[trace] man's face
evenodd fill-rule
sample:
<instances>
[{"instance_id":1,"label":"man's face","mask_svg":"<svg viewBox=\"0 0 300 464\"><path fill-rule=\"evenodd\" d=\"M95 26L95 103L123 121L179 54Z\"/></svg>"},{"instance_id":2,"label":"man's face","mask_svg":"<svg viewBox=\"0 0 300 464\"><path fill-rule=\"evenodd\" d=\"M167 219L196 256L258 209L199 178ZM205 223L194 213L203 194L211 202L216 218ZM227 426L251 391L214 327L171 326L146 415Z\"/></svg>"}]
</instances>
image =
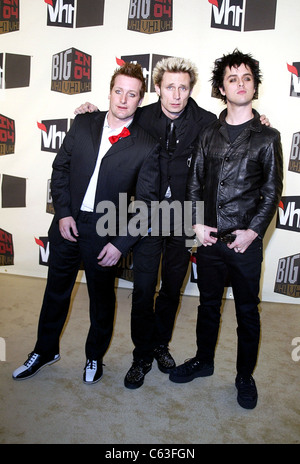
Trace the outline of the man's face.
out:
<instances>
[{"instance_id":1,"label":"man's face","mask_svg":"<svg viewBox=\"0 0 300 464\"><path fill-rule=\"evenodd\" d=\"M118 75L115 80L115 82L109 96L110 103L109 108L109 113L108 117L109 123L113 128L114 124L117 127L126 124L126 122L132 118L137 108L141 103L140 92L142 85L141 81L135 78L123 75Z\"/></svg>"},{"instance_id":2,"label":"man's face","mask_svg":"<svg viewBox=\"0 0 300 464\"><path fill-rule=\"evenodd\" d=\"M183 72L174 73L172 72L165 72L160 87L156 85L155 88L157 93L160 97L161 104L162 110L166 116L172 119L176 119L180 115L187 105L188 99L191 93L190 84L190 77L189 73Z\"/></svg>"},{"instance_id":3,"label":"man's face","mask_svg":"<svg viewBox=\"0 0 300 464\"><path fill-rule=\"evenodd\" d=\"M256 89L255 88L253 75L251 69L243 64L242 64L237 68L233 67L229 68L229 66L226 68L223 81L223 88L219 88L222 95L226 95L227 100L227 104L231 105L242 106L248 105L251 103Z\"/></svg>"}]
</instances>

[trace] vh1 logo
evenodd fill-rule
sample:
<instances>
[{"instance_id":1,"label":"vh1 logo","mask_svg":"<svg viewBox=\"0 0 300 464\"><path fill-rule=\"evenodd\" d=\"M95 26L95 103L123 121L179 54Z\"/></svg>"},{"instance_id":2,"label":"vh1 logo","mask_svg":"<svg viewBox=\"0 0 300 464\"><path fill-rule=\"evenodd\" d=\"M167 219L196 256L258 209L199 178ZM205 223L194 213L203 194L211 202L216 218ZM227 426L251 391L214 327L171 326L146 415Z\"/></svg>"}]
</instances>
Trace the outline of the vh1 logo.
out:
<instances>
[{"instance_id":1,"label":"vh1 logo","mask_svg":"<svg viewBox=\"0 0 300 464\"><path fill-rule=\"evenodd\" d=\"M91 81L92 57L86 53L73 48L57 53L53 55L52 62L51 90L62 93L72 95L91 91Z\"/></svg>"},{"instance_id":2,"label":"vh1 logo","mask_svg":"<svg viewBox=\"0 0 300 464\"><path fill-rule=\"evenodd\" d=\"M277 4L277 0L208 0L212 5L211 27L236 31L251 31L275 29L276 12Z\"/></svg>"},{"instance_id":3,"label":"vh1 logo","mask_svg":"<svg viewBox=\"0 0 300 464\"><path fill-rule=\"evenodd\" d=\"M41 131L41 150L46 152L57 153L62 145L63 140L73 121L74 120L62 119L58 119L56 120L44 120L38 123L38 127Z\"/></svg>"},{"instance_id":4,"label":"vh1 logo","mask_svg":"<svg viewBox=\"0 0 300 464\"><path fill-rule=\"evenodd\" d=\"M300 132L298 132L293 134L292 144L291 149L288 170L293 172L300 173Z\"/></svg>"},{"instance_id":5,"label":"vh1 logo","mask_svg":"<svg viewBox=\"0 0 300 464\"><path fill-rule=\"evenodd\" d=\"M14 265L14 254L13 239L12 234L9 233L2 229L0 229L0 266Z\"/></svg>"},{"instance_id":6,"label":"vh1 logo","mask_svg":"<svg viewBox=\"0 0 300 464\"><path fill-rule=\"evenodd\" d=\"M155 92L155 87L152 78L152 73L154 68L158 62L164 58L168 58L170 57L165 55L151 54L153 55L147 54L142 54L140 55L131 55L121 56L121 60L125 62L137 63L140 64L143 70L143 74L146 81L146 86L147 92Z\"/></svg>"},{"instance_id":7,"label":"vh1 logo","mask_svg":"<svg viewBox=\"0 0 300 464\"><path fill-rule=\"evenodd\" d=\"M291 73L290 95L290 96L295 97L300 97L300 63L298 62L294 62L292 67L294 72Z\"/></svg>"},{"instance_id":8,"label":"vh1 logo","mask_svg":"<svg viewBox=\"0 0 300 464\"><path fill-rule=\"evenodd\" d=\"M15 149L15 121L1 114L0 115L0 156L2 155L6 155L14 153Z\"/></svg>"},{"instance_id":9,"label":"vh1 logo","mask_svg":"<svg viewBox=\"0 0 300 464\"><path fill-rule=\"evenodd\" d=\"M296 196L289 196L287 197L282 197L278 207L278 214L276 228L298 232L300 232L300 197Z\"/></svg>"},{"instance_id":10,"label":"vh1 logo","mask_svg":"<svg viewBox=\"0 0 300 464\"><path fill-rule=\"evenodd\" d=\"M49 241L48 237L38 237L40 238L35 238L35 241L38 246L39 246L39 264L41 265L48 266L49 256L50 251L49 246Z\"/></svg>"},{"instance_id":11,"label":"vh1 logo","mask_svg":"<svg viewBox=\"0 0 300 464\"><path fill-rule=\"evenodd\" d=\"M0 34L3 34L13 32L19 30L19 0L4 0L0 2Z\"/></svg>"},{"instance_id":12,"label":"vh1 logo","mask_svg":"<svg viewBox=\"0 0 300 464\"><path fill-rule=\"evenodd\" d=\"M300 259L300 253L292 256L282 258L279 260L274 291L274 292L286 295L291 297L298 298L300 297L300 275L299 271Z\"/></svg>"},{"instance_id":13,"label":"vh1 logo","mask_svg":"<svg viewBox=\"0 0 300 464\"><path fill-rule=\"evenodd\" d=\"M54 26L70 28L75 28L97 26L103 26L104 8L104 0L44 0L48 4L47 19L47 26ZM76 17L76 24L75 21L75 15Z\"/></svg>"},{"instance_id":14,"label":"vh1 logo","mask_svg":"<svg viewBox=\"0 0 300 464\"><path fill-rule=\"evenodd\" d=\"M173 29L173 0L130 0L128 20L128 30L149 34L159 33L169 31Z\"/></svg>"}]
</instances>

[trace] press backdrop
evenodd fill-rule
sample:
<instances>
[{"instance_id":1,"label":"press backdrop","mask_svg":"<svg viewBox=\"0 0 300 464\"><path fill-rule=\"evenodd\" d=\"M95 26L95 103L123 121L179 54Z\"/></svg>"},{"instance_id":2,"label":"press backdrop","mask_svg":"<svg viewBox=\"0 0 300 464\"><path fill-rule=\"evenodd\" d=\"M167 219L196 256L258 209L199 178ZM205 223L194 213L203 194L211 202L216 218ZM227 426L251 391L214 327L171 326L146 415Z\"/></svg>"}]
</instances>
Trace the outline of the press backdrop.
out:
<instances>
[{"instance_id":1,"label":"press backdrop","mask_svg":"<svg viewBox=\"0 0 300 464\"><path fill-rule=\"evenodd\" d=\"M273 125L281 132L284 156L284 190L281 203L264 240L265 250L261 290L261 299L268 301L299 304L300 290L300 186L300 47L300 0L63 0L0 0L0 273L46 277L49 251L47 233L53 214L49 182L52 162L73 119L75 108L85 101L93 102L102 110L108 109L108 90L110 78L120 59L141 62L148 81L148 89L143 105L157 101L151 80L151 71L157 60L164 56L184 56L195 62L199 71L199 79L192 96L200 106L217 114L223 109L222 103L211 96L210 78L214 60L237 47L245 53L251 53L259 61L263 74L263 83L254 106L259 112L267 115ZM123 278L118 281L119 286L131 286L131 261L122 262ZM192 257L185 293L197 295ZM84 281L85 277L82 270L78 278ZM226 294L232 298L230 287Z\"/></svg>"}]
</instances>

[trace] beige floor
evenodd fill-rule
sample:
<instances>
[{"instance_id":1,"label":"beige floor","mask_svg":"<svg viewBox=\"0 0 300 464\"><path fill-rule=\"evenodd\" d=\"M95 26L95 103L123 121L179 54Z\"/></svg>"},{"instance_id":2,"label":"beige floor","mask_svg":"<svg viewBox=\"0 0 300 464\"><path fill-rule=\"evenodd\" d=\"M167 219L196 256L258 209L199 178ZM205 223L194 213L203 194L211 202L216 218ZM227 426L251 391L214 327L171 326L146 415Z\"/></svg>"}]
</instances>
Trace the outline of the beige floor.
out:
<instances>
[{"instance_id":1,"label":"beige floor","mask_svg":"<svg viewBox=\"0 0 300 464\"><path fill-rule=\"evenodd\" d=\"M5 360L0 361L0 444L157 444L164 445L273 443L284 444L300 444L300 363L292 360L292 339L300 336L300 305L261 304L262 335L259 359L255 374L259 395L258 406L253 410L244 410L237 404L234 383L235 372L236 328L233 302L228 300L224 304L221 332L216 354L214 375L182 385L172 383L158 369L155 362L143 385L140 389L133 391L126 389L123 384L123 378L131 364L130 313L131 295L128 289L118 289L118 305L114 336L109 350L105 358L104 377L94 386L85 386L82 381L82 371L84 363L84 344L88 325L87 294L85 284L76 284L71 315L61 342L61 361L42 370L36 377L22 382L12 381L11 372L25 360L35 341L37 320L45 283L43 279L25 278L0 274L1 314L0 336L5 342ZM195 354L195 327L197 298L185 296L182 301L170 350L179 364Z\"/></svg>"}]
</instances>

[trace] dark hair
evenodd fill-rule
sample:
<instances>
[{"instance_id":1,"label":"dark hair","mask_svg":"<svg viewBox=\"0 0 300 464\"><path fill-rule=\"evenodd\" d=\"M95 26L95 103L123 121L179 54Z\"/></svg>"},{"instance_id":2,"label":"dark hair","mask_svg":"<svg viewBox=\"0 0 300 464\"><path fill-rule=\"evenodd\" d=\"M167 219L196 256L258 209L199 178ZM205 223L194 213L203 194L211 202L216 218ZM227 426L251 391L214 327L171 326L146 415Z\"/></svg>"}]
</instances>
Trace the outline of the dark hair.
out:
<instances>
[{"instance_id":1,"label":"dark hair","mask_svg":"<svg viewBox=\"0 0 300 464\"><path fill-rule=\"evenodd\" d=\"M236 68L243 64L248 67L251 71L254 79L255 91L253 99L257 98L258 94L258 88L261 81L262 77L258 61L253 58L250 54L244 54L237 49L235 49L232 54L225 55L221 58L216 60L214 68L212 74L211 82L214 96L221 99L226 103L227 100L225 95L222 95L219 88L225 88L223 83L224 79L225 71L227 67L231 68L234 67Z\"/></svg>"},{"instance_id":2,"label":"dark hair","mask_svg":"<svg viewBox=\"0 0 300 464\"><path fill-rule=\"evenodd\" d=\"M141 65L137 63L137 64L125 62L122 66L116 69L111 79L110 86L110 92L114 86L116 77L119 75L124 75L130 77L135 78L141 81L142 85L140 92L140 98L143 98L146 91L146 84Z\"/></svg>"}]
</instances>

